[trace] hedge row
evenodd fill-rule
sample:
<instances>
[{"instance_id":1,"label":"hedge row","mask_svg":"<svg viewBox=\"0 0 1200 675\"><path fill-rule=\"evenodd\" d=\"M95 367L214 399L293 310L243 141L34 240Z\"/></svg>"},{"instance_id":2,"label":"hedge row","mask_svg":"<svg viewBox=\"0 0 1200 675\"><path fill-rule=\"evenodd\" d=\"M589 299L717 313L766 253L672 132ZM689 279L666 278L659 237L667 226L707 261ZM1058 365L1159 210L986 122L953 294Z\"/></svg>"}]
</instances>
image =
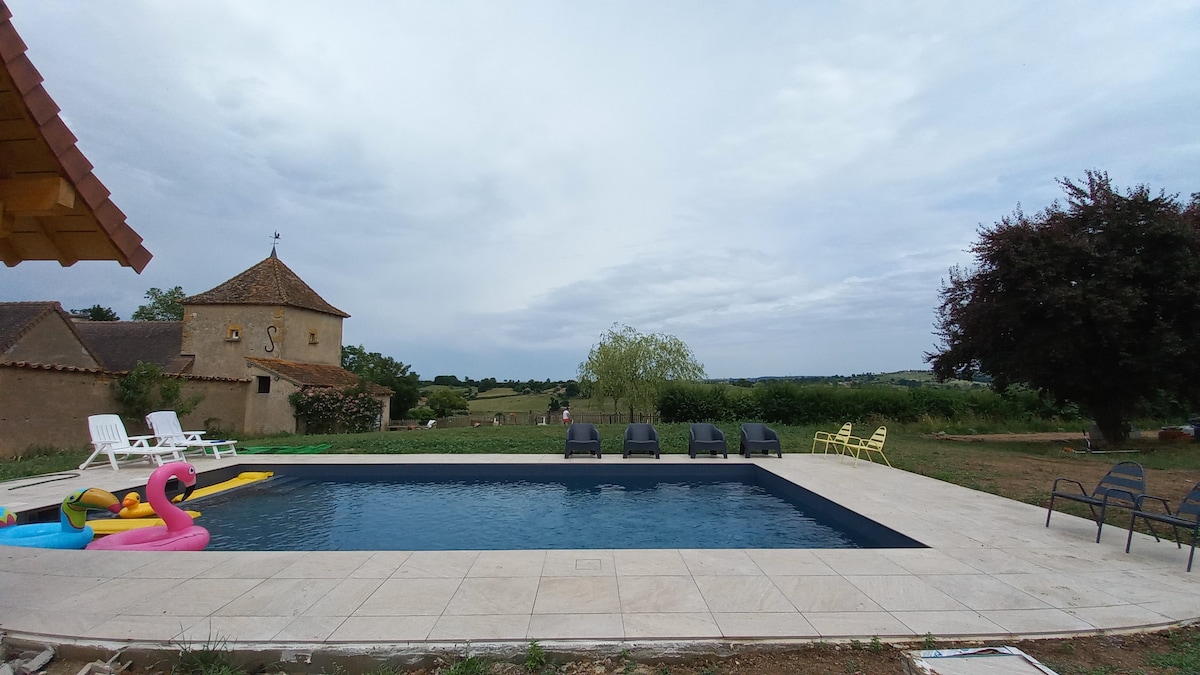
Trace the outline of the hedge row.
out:
<instances>
[{"instance_id":1,"label":"hedge row","mask_svg":"<svg viewBox=\"0 0 1200 675\"><path fill-rule=\"evenodd\" d=\"M847 388L824 385L803 385L786 381L774 381L761 384L750 390L709 385L671 384L661 394L657 407L664 422L703 422L759 420L791 425L807 425L883 419L899 422L914 422L926 418L955 419L966 416L997 421L1029 421L1037 419L1079 419L1078 410L1073 406L1056 406L1030 391L1011 391L1001 394L988 389L958 390L954 389L869 387Z\"/></svg>"}]
</instances>

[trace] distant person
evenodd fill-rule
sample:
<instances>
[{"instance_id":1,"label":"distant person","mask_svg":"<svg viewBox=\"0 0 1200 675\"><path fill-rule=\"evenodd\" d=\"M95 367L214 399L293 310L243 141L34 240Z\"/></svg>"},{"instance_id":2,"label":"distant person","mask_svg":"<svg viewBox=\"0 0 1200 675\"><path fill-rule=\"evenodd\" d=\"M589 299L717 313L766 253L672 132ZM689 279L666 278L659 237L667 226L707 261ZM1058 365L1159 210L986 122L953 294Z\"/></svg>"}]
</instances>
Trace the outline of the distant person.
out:
<instances>
[{"instance_id":1,"label":"distant person","mask_svg":"<svg viewBox=\"0 0 1200 675\"><path fill-rule=\"evenodd\" d=\"M569 425L571 422L570 412L568 407L564 407L562 411L562 420L564 425Z\"/></svg>"}]
</instances>

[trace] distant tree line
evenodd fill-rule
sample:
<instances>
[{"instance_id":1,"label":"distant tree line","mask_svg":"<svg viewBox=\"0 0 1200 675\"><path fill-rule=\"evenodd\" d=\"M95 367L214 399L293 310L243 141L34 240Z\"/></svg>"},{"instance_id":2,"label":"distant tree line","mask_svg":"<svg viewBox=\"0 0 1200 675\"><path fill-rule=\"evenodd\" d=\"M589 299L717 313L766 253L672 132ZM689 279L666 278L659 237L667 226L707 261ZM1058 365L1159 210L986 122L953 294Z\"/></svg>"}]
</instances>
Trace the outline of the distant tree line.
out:
<instances>
[{"instance_id":1,"label":"distant tree line","mask_svg":"<svg viewBox=\"0 0 1200 675\"><path fill-rule=\"evenodd\" d=\"M665 387L658 401L658 410L664 422L732 422L759 421L791 425L808 425L884 419L899 422L912 422L927 418L939 419L980 418L999 422L1037 419L1071 421L1080 419L1079 409L1071 404L1059 404L1030 390L1011 389L1001 394L988 389L912 388L881 386L851 388L804 384L781 380L765 382L750 390L726 386L671 383Z\"/></svg>"}]
</instances>

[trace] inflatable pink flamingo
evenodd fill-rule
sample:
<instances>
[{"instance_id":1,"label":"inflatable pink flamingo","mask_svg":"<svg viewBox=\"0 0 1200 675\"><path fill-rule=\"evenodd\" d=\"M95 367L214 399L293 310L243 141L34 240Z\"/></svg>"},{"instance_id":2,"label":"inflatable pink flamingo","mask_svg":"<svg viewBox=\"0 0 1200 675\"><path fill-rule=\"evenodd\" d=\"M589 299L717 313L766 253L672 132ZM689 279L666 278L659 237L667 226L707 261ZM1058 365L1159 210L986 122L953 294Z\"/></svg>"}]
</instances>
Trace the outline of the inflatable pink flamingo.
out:
<instances>
[{"instance_id":1,"label":"inflatable pink flamingo","mask_svg":"<svg viewBox=\"0 0 1200 675\"><path fill-rule=\"evenodd\" d=\"M177 477L185 486L192 487L196 484L196 470L191 464L184 462L174 462L159 467L151 475L145 488L150 504L166 525L130 530L110 535L94 541L86 547L91 550L204 550L211 536L205 528L194 525L192 517L171 502L166 495L166 483L170 477Z\"/></svg>"}]
</instances>

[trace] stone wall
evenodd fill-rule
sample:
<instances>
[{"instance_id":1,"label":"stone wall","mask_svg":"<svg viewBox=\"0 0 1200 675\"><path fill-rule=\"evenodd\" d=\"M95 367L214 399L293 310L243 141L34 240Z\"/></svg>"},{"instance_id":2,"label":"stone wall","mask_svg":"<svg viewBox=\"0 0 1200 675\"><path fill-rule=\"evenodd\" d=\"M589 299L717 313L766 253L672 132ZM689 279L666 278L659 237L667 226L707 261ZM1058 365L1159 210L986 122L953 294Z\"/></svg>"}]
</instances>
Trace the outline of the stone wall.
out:
<instances>
[{"instance_id":1,"label":"stone wall","mask_svg":"<svg viewBox=\"0 0 1200 675\"><path fill-rule=\"evenodd\" d=\"M271 358L299 362L341 366L342 318L294 307L230 305L187 305L185 309L182 352L197 356L192 371L196 375L227 377L247 377L245 357Z\"/></svg>"},{"instance_id":2,"label":"stone wall","mask_svg":"<svg viewBox=\"0 0 1200 675\"><path fill-rule=\"evenodd\" d=\"M111 385L117 376L92 370L54 369L0 365L0 458L11 458L33 447L84 448L90 444L87 422L88 415L118 412ZM197 392L204 393L204 399L192 413L180 419L186 430L203 429L207 424L233 434L244 433L246 423L247 397L253 382L221 380L187 379L182 389L185 397ZM133 435L146 433L144 424L127 423L127 432Z\"/></svg>"},{"instance_id":3,"label":"stone wall","mask_svg":"<svg viewBox=\"0 0 1200 675\"><path fill-rule=\"evenodd\" d=\"M87 368L96 368L100 366L81 343L75 332L70 328L57 312L53 312L34 325L17 343L9 352L0 356L0 361L16 362L47 363Z\"/></svg>"}]
</instances>

